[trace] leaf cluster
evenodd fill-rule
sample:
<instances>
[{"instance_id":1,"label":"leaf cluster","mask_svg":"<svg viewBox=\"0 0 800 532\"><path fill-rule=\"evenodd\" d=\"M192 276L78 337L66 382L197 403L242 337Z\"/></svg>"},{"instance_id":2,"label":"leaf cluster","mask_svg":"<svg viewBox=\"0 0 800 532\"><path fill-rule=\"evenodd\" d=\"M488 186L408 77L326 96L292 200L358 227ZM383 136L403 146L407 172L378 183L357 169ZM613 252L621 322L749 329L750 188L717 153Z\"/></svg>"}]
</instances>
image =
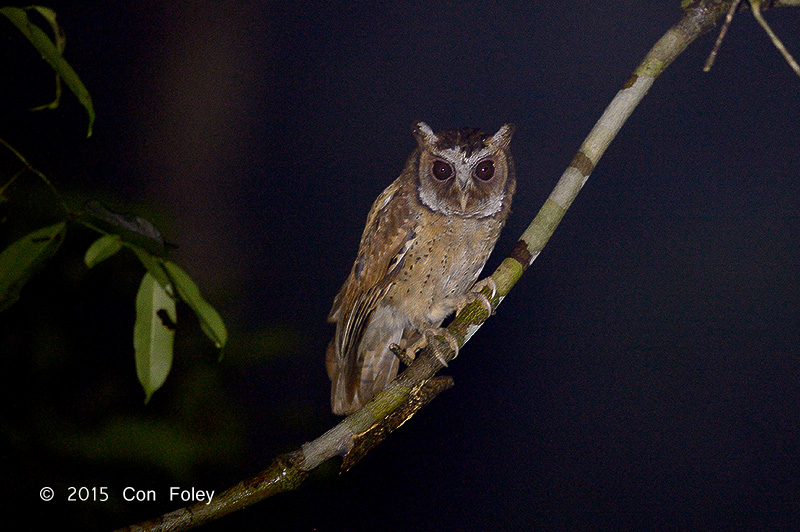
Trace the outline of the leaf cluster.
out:
<instances>
[{"instance_id":1,"label":"leaf cluster","mask_svg":"<svg viewBox=\"0 0 800 532\"><path fill-rule=\"evenodd\" d=\"M203 297L198 287L185 270L167 258L167 245L160 231L149 221L139 215L116 212L103 206L99 201L89 201L80 211L73 211L47 177L32 166L21 154L1 138L0 143L23 167L0 184L0 227L7 241L0 245L0 312L4 311L20 298L21 290L37 271L55 256L65 239L68 227L77 224L90 228L101 235L86 251L84 261L89 269L125 249L135 254L146 269L136 297L136 315L133 338L137 375L145 393L145 403L163 385L172 365L174 337L177 323L177 301L183 300L198 317L203 331L221 352L227 341L227 331L221 316ZM0 7L0 12L14 24L56 72L56 95L53 102L33 109L55 108L59 105L62 80L85 108L89 116L88 135L91 135L95 115L90 95L80 78L63 56L65 38L54 11L38 6L23 8ZM46 20L54 36L53 40L27 16L33 10Z\"/></svg>"}]
</instances>

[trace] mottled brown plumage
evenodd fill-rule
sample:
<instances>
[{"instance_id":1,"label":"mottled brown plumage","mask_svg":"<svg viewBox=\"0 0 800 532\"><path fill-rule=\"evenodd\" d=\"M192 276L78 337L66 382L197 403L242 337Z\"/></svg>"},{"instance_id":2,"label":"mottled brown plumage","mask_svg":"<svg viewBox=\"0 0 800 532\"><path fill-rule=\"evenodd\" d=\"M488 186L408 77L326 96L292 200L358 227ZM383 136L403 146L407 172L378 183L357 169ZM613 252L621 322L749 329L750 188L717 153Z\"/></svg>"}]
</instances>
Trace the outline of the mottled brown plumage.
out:
<instances>
[{"instance_id":1,"label":"mottled brown plumage","mask_svg":"<svg viewBox=\"0 0 800 532\"><path fill-rule=\"evenodd\" d=\"M445 318L462 305L495 245L508 214L515 187L514 166L508 147L514 128L509 123L492 135L470 128L434 132L421 121L413 129L418 146L408 160L402 173L377 199L370 210L356 260L349 276L334 301L328 321L336 324L335 336L328 346L326 365L332 384L331 402L334 413L347 414L355 411L397 375L399 361L389 348L392 343L408 347L425 331L439 327Z\"/></svg>"}]
</instances>

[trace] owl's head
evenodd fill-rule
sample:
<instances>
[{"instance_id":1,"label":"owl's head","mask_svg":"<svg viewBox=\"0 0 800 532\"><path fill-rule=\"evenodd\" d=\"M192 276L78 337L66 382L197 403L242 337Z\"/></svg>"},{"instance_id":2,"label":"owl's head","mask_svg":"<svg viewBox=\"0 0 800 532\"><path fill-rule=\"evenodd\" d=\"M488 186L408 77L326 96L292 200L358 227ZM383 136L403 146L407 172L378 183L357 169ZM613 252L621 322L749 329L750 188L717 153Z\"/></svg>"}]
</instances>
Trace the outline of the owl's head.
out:
<instances>
[{"instance_id":1,"label":"owl's head","mask_svg":"<svg viewBox=\"0 0 800 532\"><path fill-rule=\"evenodd\" d=\"M431 210L444 214L478 218L496 215L506 211L515 189L515 178L513 161L509 149L509 144L515 128L512 124L503 125L495 134L491 135L474 128L444 130L435 133L425 122L419 122L414 126L413 133L419 146L418 171L418 192L420 201Z\"/></svg>"}]
</instances>

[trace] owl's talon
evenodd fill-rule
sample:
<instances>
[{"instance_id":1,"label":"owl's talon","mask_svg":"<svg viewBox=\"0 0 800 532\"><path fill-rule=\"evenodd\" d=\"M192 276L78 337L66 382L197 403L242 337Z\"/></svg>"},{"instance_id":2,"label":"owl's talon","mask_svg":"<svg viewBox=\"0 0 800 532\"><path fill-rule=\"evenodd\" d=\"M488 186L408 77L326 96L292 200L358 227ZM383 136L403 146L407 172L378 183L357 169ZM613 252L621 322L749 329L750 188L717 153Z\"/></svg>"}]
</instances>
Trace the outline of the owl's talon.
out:
<instances>
[{"instance_id":1,"label":"owl's talon","mask_svg":"<svg viewBox=\"0 0 800 532\"><path fill-rule=\"evenodd\" d=\"M432 329L425 331L424 337L427 345L436 345L431 343L430 339L434 338L437 336L443 337L447 342L454 353L453 359L457 357L459 353L459 348L458 343L454 336L445 328L440 328L436 329ZM433 354L438 361L445 367L448 367L448 363L442 355L439 349L433 348Z\"/></svg>"},{"instance_id":2,"label":"owl's talon","mask_svg":"<svg viewBox=\"0 0 800 532\"><path fill-rule=\"evenodd\" d=\"M494 315L494 310L492 306L491 301L495 296L497 292L496 281L490 276L475 283L469 292L473 297L468 299L464 304L457 309L456 316L458 316L468 304L475 300L479 301L486 310L489 315ZM481 292L485 287L489 287L491 291L491 295L488 297Z\"/></svg>"},{"instance_id":3,"label":"owl's talon","mask_svg":"<svg viewBox=\"0 0 800 532\"><path fill-rule=\"evenodd\" d=\"M413 362L416 357L416 353L417 349L416 344L410 348L405 349L394 343L389 344L389 349L404 365L409 366Z\"/></svg>"},{"instance_id":4,"label":"owl's talon","mask_svg":"<svg viewBox=\"0 0 800 532\"><path fill-rule=\"evenodd\" d=\"M475 300L479 301L483 307L487 310L488 315L493 315L493 309L490 301L483 293L477 293L475 299Z\"/></svg>"},{"instance_id":5,"label":"owl's talon","mask_svg":"<svg viewBox=\"0 0 800 532\"><path fill-rule=\"evenodd\" d=\"M487 298L490 300L496 296L497 290L497 286L495 280L490 276L479 281L474 284L471 290L472 292L481 293L484 287L489 287L491 291L491 295Z\"/></svg>"}]
</instances>

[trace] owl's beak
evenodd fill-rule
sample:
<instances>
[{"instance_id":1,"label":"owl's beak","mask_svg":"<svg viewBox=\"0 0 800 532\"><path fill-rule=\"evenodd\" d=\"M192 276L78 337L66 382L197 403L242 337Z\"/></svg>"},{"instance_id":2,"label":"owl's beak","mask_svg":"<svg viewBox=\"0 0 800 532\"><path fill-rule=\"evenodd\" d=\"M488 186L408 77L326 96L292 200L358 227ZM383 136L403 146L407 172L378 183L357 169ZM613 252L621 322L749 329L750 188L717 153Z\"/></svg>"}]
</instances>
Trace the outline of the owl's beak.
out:
<instances>
[{"instance_id":1,"label":"owl's beak","mask_svg":"<svg viewBox=\"0 0 800 532\"><path fill-rule=\"evenodd\" d=\"M459 192L459 199L462 210L466 210L468 199L467 190L470 185L470 181L469 177L464 179L459 173L456 177L456 182L458 186Z\"/></svg>"}]
</instances>

